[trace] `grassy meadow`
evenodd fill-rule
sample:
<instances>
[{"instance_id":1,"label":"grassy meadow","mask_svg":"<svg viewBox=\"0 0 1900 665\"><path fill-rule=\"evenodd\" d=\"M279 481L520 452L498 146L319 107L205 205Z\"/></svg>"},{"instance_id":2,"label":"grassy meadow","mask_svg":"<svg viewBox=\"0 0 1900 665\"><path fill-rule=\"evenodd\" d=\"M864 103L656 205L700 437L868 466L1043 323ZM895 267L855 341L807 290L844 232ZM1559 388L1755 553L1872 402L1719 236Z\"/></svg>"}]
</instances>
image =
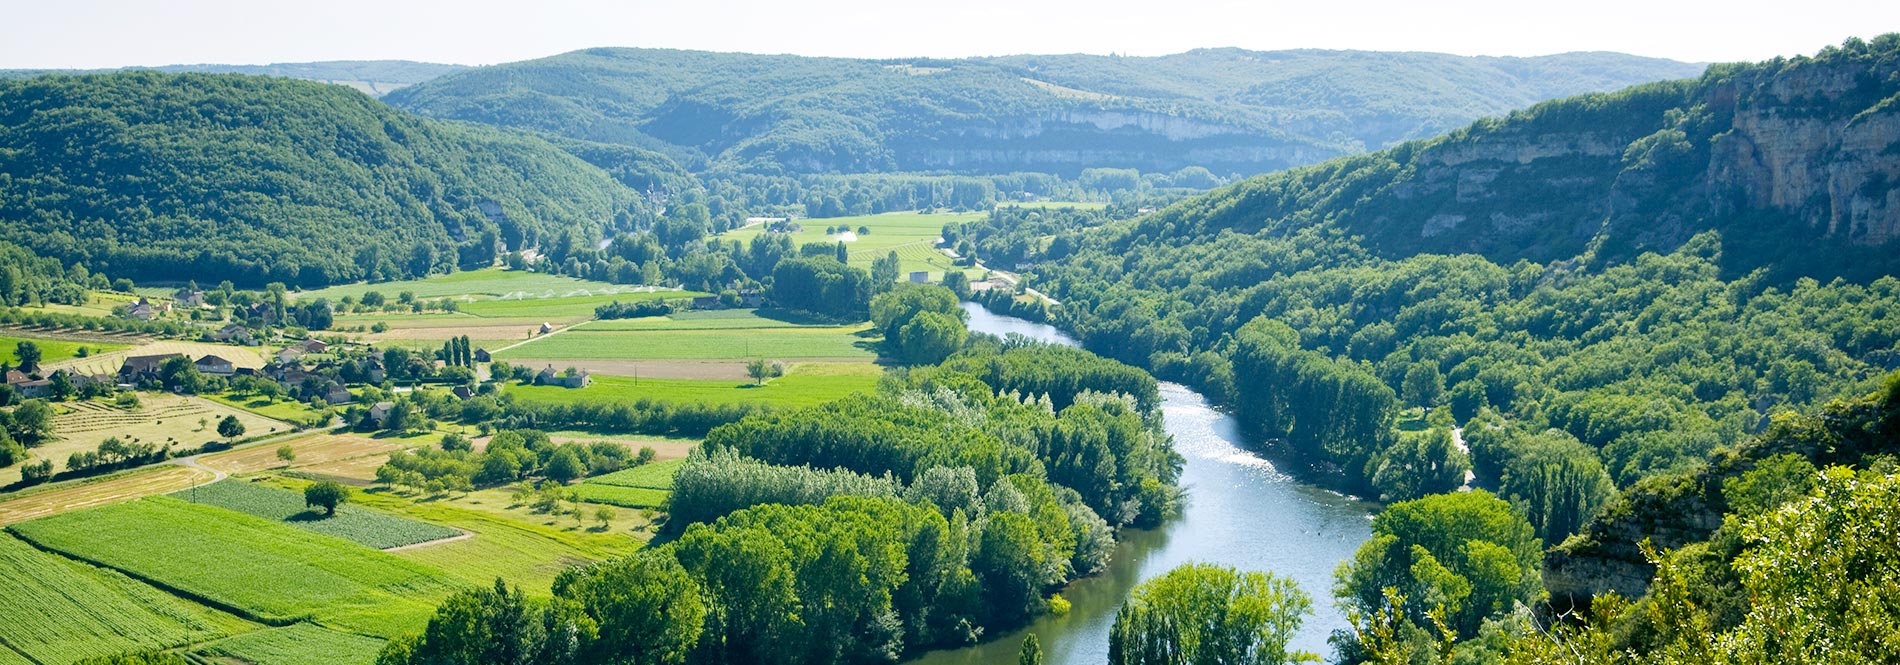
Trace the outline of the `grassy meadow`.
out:
<instances>
[{"instance_id":1,"label":"grassy meadow","mask_svg":"<svg viewBox=\"0 0 1900 665\"><path fill-rule=\"evenodd\" d=\"M822 326L768 329L748 328L717 330L659 330L637 331L605 329L593 330L590 324L495 353L497 360L534 359L556 360L587 359L705 359L736 360L756 358L779 359L803 359L810 358L871 360L877 358L867 324L845 326Z\"/></svg>"},{"instance_id":2,"label":"grassy meadow","mask_svg":"<svg viewBox=\"0 0 1900 665\"><path fill-rule=\"evenodd\" d=\"M300 300L328 299L334 301L346 296L359 298L365 293L373 291L381 293L393 302L400 293L407 292L424 299L448 297L516 297L541 298L626 291L637 287L549 274L511 270L499 267L431 276L425 279L340 285L318 290L295 292L294 297Z\"/></svg>"},{"instance_id":3,"label":"grassy meadow","mask_svg":"<svg viewBox=\"0 0 1900 665\"><path fill-rule=\"evenodd\" d=\"M912 211L848 217L797 220L803 229L791 235L795 245L800 246L810 243L834 243L845 239L851 265L869 270L874 259L892 251L899 252L903 272L924 271L935 273L934 280L946 269L952 269L948 259L934 249L944 224L965 222L983 218L987 213L922 213ZM720 237L744 241L765 232L762 225L726 232ZM845 226L851 231L851 235L824 233L827 226ZM869 234L855 234L860 226L869 229Z\"/></svg>"},{"instance_id":4,"label":"grassy meadow","mask_svg":"<svg viewBox=\"0 0 1900 665\"><path fill-rule=\"evenodd\" d=\"M11 366L19 366L19 359L15 353L19 343L30 341L38 347L41 353L41 363L45 364L79 357L79 350L83 348L90 355L94 353L109 353L129 348L130 344L122 344L13 336L0 336L0 364Z\"/></svg>"},{"instance_id":5,"label":"grassy meadow","mask_svg":"<svg viewBox=\"0 0 1900 665\"><path fill-rule=\"evenodd\" d=\"M882 373L882 367L867 363L797 363L790 366L786 375L757 386L749 380L659 379L596 375L592 385L577 389L549 386L506 385L505 391L521 401L546 403L631 402L643 399L678 402L731 403L760 403L781 406L809 406L840 398L850 393L873 389Z\"/></svg>"}]
</instances>

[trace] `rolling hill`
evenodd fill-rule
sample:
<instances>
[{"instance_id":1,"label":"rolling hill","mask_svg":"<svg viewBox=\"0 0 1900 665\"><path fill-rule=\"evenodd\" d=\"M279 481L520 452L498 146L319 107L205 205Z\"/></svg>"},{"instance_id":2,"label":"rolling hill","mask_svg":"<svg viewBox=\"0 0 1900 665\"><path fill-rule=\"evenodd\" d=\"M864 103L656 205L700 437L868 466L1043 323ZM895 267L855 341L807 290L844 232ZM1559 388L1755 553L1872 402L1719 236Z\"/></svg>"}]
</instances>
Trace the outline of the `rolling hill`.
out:
<instances>
[{"instance_id":1,"label":"rolling hill","mask_svg":"<svg viewBox=\"0 0 1900 665\"><path fill-rule=\"evenodd\" d=\"M392 60L370 61L328 61L255 65L207 64L168 65L160 67L89 70L36 70L26 69L0 70L0 78L28 78L45 74L95 74L147 69L167 73L212 73L286 77L348 86L373 96L381 96L401 88L468 67L458 65Z\"/></svg>"},{"instance_id":2,"label":"rolling hill","mask_svg":"<svg viewBox=\"0 0 1900 665\"><path fill-rule=\"evenodd\" d=\"M1475 252L1497 262L1566 260L1581 255L1601 263L1629 259L1644 251L1670 252L1699 232L1717 231L1725 248L1721 260L1731 275L1770 265L1786 275L1845 276L1867 279L1900 271L1900 36L1889 34L1869 42L1855 40L1813 56L1713 67L1704 76L1546 102L1431 139L1253 179L1173 207L1141 222L1127 237L1198 243L1226 232L1286 234L1310 227L1337 229L1387 257Z\"/></svg>"},{"instance_id":3,"label":"rolling hill","mask_svg":"<svg viewBox=\"0 0 1900 665\"><path fill-rule=\"evenodd\" d=\"M1153 58L1065 55L943 60L886 61L645 49L600 48L452 73L391 93L388 102L424 115L530 129L592 142L636 146L668 153L693 170L726 169L770 173L842 173L932 171L979 174L1042 172L1072 175L1087 167L1117 167L1166 172L1199 165L1220 174L1252 174L1319 161L1422 137L1545 99L1697 74L1701 65L1604 53L1579 53L1530 58L1476 58L1424 53L1204 50Z\"/></svg>"},{"instance_id":4,"label":"rolling hill","mask_svg":"<svg viewBox=\"0 0 1900 665\"><path fill-rule=\"evenodd\" d=\"M249 286L277 280L307 287L374 277L399 277L487 263L498 250L535 246L559 236L598 237L607 225L630 220L647 202L599 169L542 140L475 125L434 121L404 113L350 89L287 78L131 71L83 76L54 75L0 82L0 238L62 262L137 280L231 280Z\"/></svg>"}]
</instances>

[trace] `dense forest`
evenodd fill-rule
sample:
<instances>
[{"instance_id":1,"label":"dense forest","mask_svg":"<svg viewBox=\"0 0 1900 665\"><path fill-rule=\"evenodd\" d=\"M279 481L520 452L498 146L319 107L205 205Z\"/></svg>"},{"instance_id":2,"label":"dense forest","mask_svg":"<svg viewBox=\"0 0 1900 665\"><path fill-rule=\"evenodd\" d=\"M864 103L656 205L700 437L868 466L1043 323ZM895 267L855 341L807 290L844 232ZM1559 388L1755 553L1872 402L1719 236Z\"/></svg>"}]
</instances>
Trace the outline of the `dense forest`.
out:
<instances>
[{"instance_id":1,"label":"dense forest","mask_svg":"<svg viewBox=\"0 0 1900 665\"><path fill-rule=\"evenodd\" d=\"M389 643L379 663L455 662L884 663L924 648L966 644L1067 605L1053 589L1106 566L1119 526L1153 526L1176 511L1181 460L1160 428L1156 381L1137 369L1074 349L976 337L946 363L895 370L873 395L862 393L813 408L757 414L714 428L678 475L665 529L678 538L619 560L571 569L555 580L552 602L531 600L507 586L461 593L446 602L422 634ZM509 482L524 466L485 476L486 457L469 468L482 482ZM549 461L581 454L541 445Z\"/></svg>"},{"instance_id":2,"label":"dense forest","mask_svg":"<svg viewBox=\"0 0 1900 665\"><path fill-rule=\"evenodd\" d=\"M666 50L599 48L449 74L389 95L392 104L426 115L540 130L585 140L665 151L693 171L718 170L773 174L944 171L971 174L1042 172L1076 177L1083 168L1108 167L1167 173L1198 165L1221 175L1249 175L1436 134L1474 119L1549 98L1695 75L1701 66L1598 52L1527 58L1478 58L1416 53L1202 50L1164 57L1035 56L983 59L882 61Z\"/></svg>"},{"instance_id":3,"label":"dense forest","mask_svg":"<svg viewBox=\"0 0 1900 665\"><path fill-rule=\"evenodd\" d=\"M1351 202L1380 204L1353 165L1430 151L1449 142L1482 143L1489 121L1447 138L1252 180L1097 233L1059 231L1045 255L1060 247L1061 259L1039 265L1034 283L1066 303L1051 314L1097 349L1196 385L1236 406L1246 419L1355 491L1397 499L1459 485L1443 468L1471 465L1486 486L1525 476L1521 455L1545 462L1595 457L1575 473L1625 486L1654 473L1693 467L1715 449L1763 429L1769 416L1866 391L1895 363L1900 282L1889 276L1864 281L1797 279L1778 253L1764 254L1724 217L1668 252L1611 260L1607 252L1538 264L1520 258L1506 265L1478 255L1421 253L1399 257L1354 233ZM1697 85L1735 88L1738 80L1773 89L1846 67L1874 74L1893 64L1900 36L1828 50L1818 57L1717 70ZM1443 429L1462 424L1471 454L1403 435L1394 426L1408 406L1439 412L1422 424ZM1555 102L1508 121L1507 125L1585 103L1608 115L1644 100L1645 88L1618 95ZM1781 242L1786 247L1832 248L1834 240L1813 237ZM1842 98L1834 114L1855 114L1861 97ZM1546 535L1554 544L1576 526L1574 517ZM1848 267L1856 254L1812 251ZM983 248L996 233L979 231L971 244ZM1584 514L1605 492L1589 490ZM1420 472L1451 480L1417 483ZM1488 204L1507 212L1513 204L1501 198ZM1421 180L1444 177L1415 166ZM1736 276L1734 266L1766 265ZM1889 187L1876 177L1863 187Z\"/></svg>"},{"instance_id":4,"label":"dense forest","mask_svg":"<svg viewBox=\"0 0 1900 665\"><path fill-rule=\"evenodd\" d=\"M0 239L93 271L139 280L228 279L250 287L276 281L302 286L411 276L490 264L501 251L531 248L561 232L598 238L611 225L631 227L647 202L597 169L547 143L476 126L441 123L409 116L348 89L288 79L226 75L129 73L0 80Z\"/></svg>"}]
</instances>

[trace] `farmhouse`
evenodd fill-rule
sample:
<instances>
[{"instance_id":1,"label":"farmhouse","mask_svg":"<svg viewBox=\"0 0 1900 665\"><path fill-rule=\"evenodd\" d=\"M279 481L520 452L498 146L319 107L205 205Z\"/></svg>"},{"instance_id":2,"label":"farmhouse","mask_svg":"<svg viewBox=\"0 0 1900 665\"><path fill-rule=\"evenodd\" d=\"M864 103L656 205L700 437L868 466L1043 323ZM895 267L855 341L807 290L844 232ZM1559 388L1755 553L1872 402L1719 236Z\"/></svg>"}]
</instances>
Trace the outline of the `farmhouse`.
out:
<instances>
[{"instance_id":1,"label":"farmhouse","mask_svg":"<svg viewBox=\"0 0 1900 665\"><path fill-rule=\"evenodd\" d=\"M930 282L929 273L925 271L914 271L909 273L909 280L911 283L922 284L927 284Z\"/></svg>"},{"instance_id":2,"label":"farmhouse","mask_svg":"<svg viewBox=\"0 0 1900 665\"><path fill-rule=\"evenodd\" d=\"M137 320L148 321L155 319L170 310L170 305L163 303L153 303L142 296L139 301L127 307L125 317Z\"/></svg>"},{"instance_id":3,"label":"farmhouse","mask_svg":"<svg viewBox=\"0 0 1900 665\"><path fill-rule=\"evenodd\" d=\"M473 357L476 362L491 362L491 354L485 349L476 349L473 354Z\"/></svg>"},{"instance_id":4,"label":"farmhouse","mask_svg":"<svg viewBox=\"0 0 1900 665\"><path fill-rule=\"evenodd\" d=\"M353 402L353 396L342 384L332 384L328 390L324 393L324 399L326 403L333 405L348 404Z\"/></svg>"},{"instance_id":5,"label":"farmhouse","mask_svg":"<svg viewBox=\"0 0 1900 665\"><path fill-rule=\"evenodd\" d=\"M313 339L306 339L294 347L299 348L305 353L322 353L328 350L328 344L319 340Z\"/></svg>"},{"instance_id":6,"label":"farmhouse","mask_svg":"<svg viewBox=\"0 0 1900 665\"><path fill-rule=\"evenodd\" d=\"M133 382L143 378L157 378L164 362L172 358L186 357L178 353L161 354L127 357L123 362L118 374L122 381Z\"/></svg>"},{"instance_id":7,"label":"farmhouse","mask_svg":"<svg viewBox=\"0 0 1900 665\"><path fill-rule=\"evenodd\" d=\"M471 399L474 395L474 390L465 385L452 387L451 393L457 398L464 400Z\"/></svg>"},{"instance_id":8,"label":"farmhouse","mask_svg":"<svg viewBox=\"0 0 1900 665\"><path fill-rule=\"evenodd\" d=\"M386 370L384 365L381 360L372 355L364 361L363 368L369 383L382 383L386 377Z\"/></svg>"},{"instance_id":9,"label":"farmhouse","mask_svg":"<svg viewBox=\"0 0 1900 665\"><path fill-rule=\"evenodd\" d=\"M565 372L557 372L550 364L535 376L535 384L542 385L560 386L570 388L581 388L591 384L591 379L586 369L577 370L570 368Z\"/></svg>"},{"instance_id":10,"label":"farmhouse","mask_svg":"<svg viewBox=\"0 0 1900 665\"><path fill-rule=\"evenodd\" d=\"M205 304L205 295L203 291L192 290L187 288L181 288L172 294L173 300L177 302L179 306L188 307L198 307Z\"/></svg>"},{"instance_id":11,"label":"farmhouse","mask_svg":"<svg viewBox=\"0 0 1900 665\"><path fill-rule=\"evenodd\" d=\"M756 308L763 305L763 296L759 290L755 289L745 289L740 291L740 295L742 306L749 308Z\"/></svg>"},{"instance_id":12,"label":"farmhouse","mask_svg":"<svg viewBox=\"0 0 1900 665\"><path fill-rule=\"evenodd\" d=\"M388 416L393 409L395 403L388 401L383 401L375 404L369 409L368 414L369 418L380 426L385 422Z\"/></svg>"},{"instance_id":13,"label":"farmhouse","mask_svg":"<svg viewBox=\"0 0 1900 665\"><path fill-rule=\"evenodd\" d=\"M214 355L208 354L198 359L194 364L198 371L205 374L226 377L232 376L235 372L235 366L230 360Z\"/></svg>"},{"instance_id":14,"label":"farmhouse","mask_svg":"<svg viewBox=\"0 0 1900 665\"><path fill-rule=\"evenodd\" d=\"M722 307L719 296L698 296L691 299L691 307L694 309L718 309Z\"/></svg>"},{"instance_id":15,"label":"farmhouse","mask_svg":"<svg viewBox=\"0 0 1900 665\"><path fill-rule=\"evenodd\" d=\"M293 363L298 361L306 353L300 346L291 346L281 350L276 355L277 360L284 363Z\"/></svg>"},{"instance_id":16,"label":"farmhouse","mask_svg":"<svg viewBox=\"0 0 1900 665\"><path fill-rule=\"evenodd\" d=\"M5 372L5 383L10 386L16 386L28 382L30 379L28 375L21 371L17 370L9 370Z\"/></svg>"},{"instance_id":17,"label":"farmhouse","mask_svg":"<svg viewBox=\"0 0 1900 665\"><path fill-rule=\"evenodd\" d=\"M231 323L208 336L211 341L250 345L255 343L255 337L249 329L236 323Z\"/></svg>"}]
</instances>

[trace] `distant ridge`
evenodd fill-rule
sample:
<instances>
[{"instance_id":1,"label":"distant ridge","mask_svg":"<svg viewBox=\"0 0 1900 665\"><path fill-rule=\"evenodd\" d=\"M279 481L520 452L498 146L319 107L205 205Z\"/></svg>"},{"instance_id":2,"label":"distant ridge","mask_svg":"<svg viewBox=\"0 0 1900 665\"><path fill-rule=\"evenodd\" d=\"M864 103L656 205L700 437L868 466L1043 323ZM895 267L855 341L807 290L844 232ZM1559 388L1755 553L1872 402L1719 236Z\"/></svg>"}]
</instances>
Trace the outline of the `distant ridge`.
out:
<instances>
[{"instance_id":1,"label":"distant ridge","mask_svg":"<svg viewBox=\"0 0 1900 665\"><path fill-rule=\"evenodd\" d=\"M780 173L941 172L975 174L1038 172L1072 175L1085 168L1110 167L1160 172L1203 166L1220 175L1248 175L1317 162L1434 135L1543 100L1698 75L1703 65L1609 53L1576 53L1524 58L1472 57L1427 53L1206 49L1159 57L1028 55L989 58L876 60L630 48L593 48L544 58L457 71L392 93L388 102L424 115L522 128L589 141L660 150L693 169Z\"/></svg>"},{"instance_id":2,"label":"distant ridge","mask_svg":"<svg viewBox=\"0 0 1900 665\"><path fill-rule=\"evenodd\" d=\"M53 73L71 74L98 73L146 69L169 73L220 73L286 77L349 86L372 96L380 97L398 89L444 75L470 68L462 65L443 64L397 60L372 60L368 61L329 61L259 65L196 64L78 70L42 69L24 69L0 70L0 78L22 78Z\"/></svg>"}]
</instances>

